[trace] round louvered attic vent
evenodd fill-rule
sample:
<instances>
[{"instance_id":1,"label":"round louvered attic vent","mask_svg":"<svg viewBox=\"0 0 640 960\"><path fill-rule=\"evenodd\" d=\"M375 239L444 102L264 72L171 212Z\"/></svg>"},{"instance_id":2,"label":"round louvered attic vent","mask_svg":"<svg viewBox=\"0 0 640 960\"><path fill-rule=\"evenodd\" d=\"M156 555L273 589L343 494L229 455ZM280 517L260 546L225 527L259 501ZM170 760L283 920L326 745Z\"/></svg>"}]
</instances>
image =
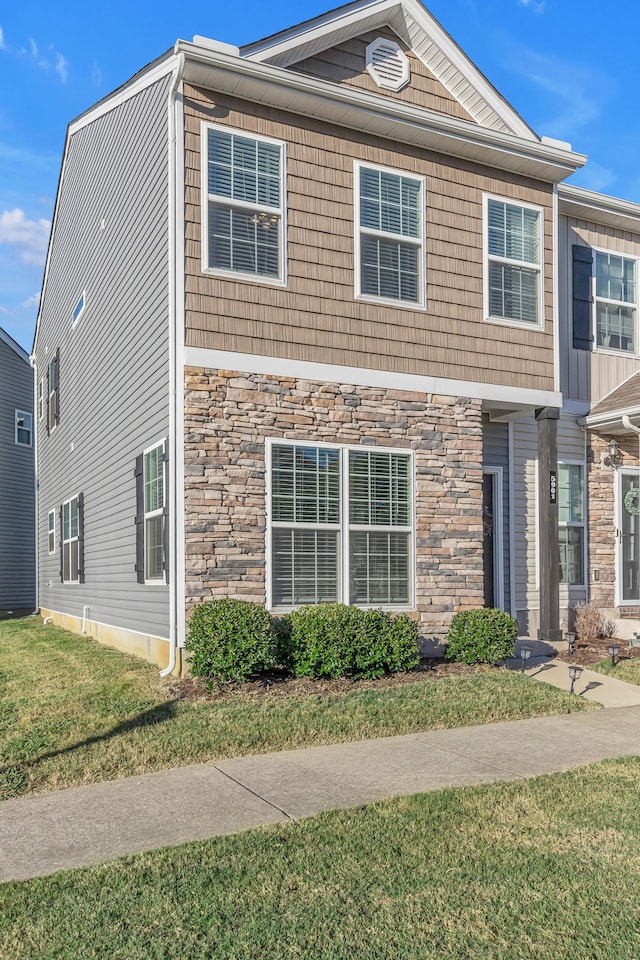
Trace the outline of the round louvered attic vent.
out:
<instances>
[{"instance_id":1,"label":"round louvered attic vent","mask_svg":"<svg viewBox=\"0 0 640 960\"><path fill-rule=\"evenodd\" d=\"M410 67L408 59L397 43L387 38L378 38L366 47L366 68L379 87L397 91L401 89L410 81Z\"/></svg>"}]
</instances>

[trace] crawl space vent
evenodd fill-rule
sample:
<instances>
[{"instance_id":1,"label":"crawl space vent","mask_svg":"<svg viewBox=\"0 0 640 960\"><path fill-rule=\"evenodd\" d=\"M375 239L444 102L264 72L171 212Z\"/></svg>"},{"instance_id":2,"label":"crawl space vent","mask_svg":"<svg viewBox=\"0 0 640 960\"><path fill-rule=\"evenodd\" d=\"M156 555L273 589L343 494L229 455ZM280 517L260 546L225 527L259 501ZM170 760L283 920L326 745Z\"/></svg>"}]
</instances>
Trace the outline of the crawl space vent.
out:
<instances>
[{"instance_id":1,"label":"crawl space vent","mask_svg":"<svg viewBox=\"0 0 640 960\"><path fill-rule=\"evenodd\" d=\"M410 81L410 67L408 59L397 43L389 39L379 37L366 47L366 68L379 87L397 91L401 89Z\"/></svg>"}]
</instances>

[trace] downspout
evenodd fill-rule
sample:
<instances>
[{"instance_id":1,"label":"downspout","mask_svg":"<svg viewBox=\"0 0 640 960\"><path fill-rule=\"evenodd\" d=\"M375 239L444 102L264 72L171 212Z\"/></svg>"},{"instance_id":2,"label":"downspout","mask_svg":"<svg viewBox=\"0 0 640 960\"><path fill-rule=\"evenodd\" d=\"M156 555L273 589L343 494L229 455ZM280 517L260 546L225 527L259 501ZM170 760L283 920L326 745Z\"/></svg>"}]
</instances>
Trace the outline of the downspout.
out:
<instances>
[{"instance_id":1,"label":"downspout","mask_svg":"<svg viewBox=\"0 0 640 960\"><path fill-rule=\"evenodd\" d=\"M32 428L34 463L34 538L35 592L35 602L34 613L39 613L39 507L38 484L38 425L39 421L38 398L37 394L38 388L37 363L35 353L29 357L30 365L33 371L33 403Z\"/></svg>"},{"instance_id":2,"label":"downspout","mask_svg":"<svg viewBox=\"0 0 640 960\"><path fill-rule=\"evenodd\" d=\"M168 313L169 335L169 471L170 475L169 490L170 503L169 514L170 531L169 544L169 663L159 674L163 678L173 673L176 665L177 641L177 592L178 573L176 566L176 540L177 536L176 521L177 500L176 491L177 459L176 452L176 383L177 379L176 362L176 273L177 267L176 244L176 199L177 195L176 172L176 94L183 77L185 59L184 52L179 52L169 92L167 105L168 113Z\"/></svg>"}]
</instances>

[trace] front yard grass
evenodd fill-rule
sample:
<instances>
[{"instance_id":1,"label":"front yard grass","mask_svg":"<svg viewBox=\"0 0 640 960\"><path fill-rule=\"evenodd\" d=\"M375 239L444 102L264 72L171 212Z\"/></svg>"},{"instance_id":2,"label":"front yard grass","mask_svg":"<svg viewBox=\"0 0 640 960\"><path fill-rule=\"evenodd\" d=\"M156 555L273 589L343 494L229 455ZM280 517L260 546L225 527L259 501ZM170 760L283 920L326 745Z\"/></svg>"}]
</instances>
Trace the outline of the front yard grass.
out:
<instances>
[{"instance_id":1,"label":"front yard grass","mask_svg":"<svg viewBox=\"0 0 640 960\"><path fill-rule=\"evenodd\" d=\"M490 960L631 960L638 957L640 921L640 758L628 758L526 781L453 789L395 800L122 859L100 866L0 887L0 956L17 960L110 958L114 960L227 960L305 958L309 960Z\"/></svg>"},{"instance_id":2,"label":"front yard grass","mask_svg":"<svg viewBox=\"0 0 640 960\"><path fill-rule=\"evenodd\" d=\"M152 665L33 619L0 622L0 799L234 756L469 725L592 709L595 705L507 670L489 670L472 675L435 679L417 674L415 681L397 687L371 686L338 695L235 697L218 700L178 700Z\"/></svg>"},{"instance_id":3,"label":"front yard grass","mask_svg":"<svg viewBox=\"0 0 640 960\"><path fill-rule=\"evenodd\" d=\"M589 668L600 673L605 674L630 683L640 685L640 657L633 657L619 660L615 667L612 667L610 659L602 660Z\"/></svg>"}]
</instances>

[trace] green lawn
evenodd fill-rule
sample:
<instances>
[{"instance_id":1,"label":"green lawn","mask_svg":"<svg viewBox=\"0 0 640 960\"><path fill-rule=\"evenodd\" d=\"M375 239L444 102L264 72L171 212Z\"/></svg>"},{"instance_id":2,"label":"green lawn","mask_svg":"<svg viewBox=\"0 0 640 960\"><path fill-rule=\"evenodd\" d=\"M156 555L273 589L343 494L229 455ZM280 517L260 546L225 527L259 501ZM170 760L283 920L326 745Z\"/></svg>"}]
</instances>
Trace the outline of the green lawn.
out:
<instances>
[{"instance_id":1,"label":"green lawn","mask_svg":"<svg viewBox=\"0 0 640 960\"><path fill-rule=\"evenodd\" d=\"M493 670L471 676L436 679L418 676L416 681L394 688L358 689L341 696L318 695L290 698L272 695L256 698L239 696L215 702L175 700L153 666L57 628L29 619L0 623L0 799L226 757L459 726L592 709L593 704L506 670Z\"/></svg>"},{"instance_id":2,"label":"green lawn","mask_svg":"<svg viewBox=\"0 0 640 960\"><path fill-rule=\"evenodd\" d=\"M17 960L108 958L112 960L234 960L302 958L309 960L575 960L631 960L640 956L640 758L613 761L533 780L449 790L405 798L115 861L105 865L0 887L0 956Z\"/></svg>"},{"instance_id":3,"label":"green lawn","mask_svg":"<svg viewBox=\"0 0 640 960\"><path fill-rule=\"evenodd\" d=\"M589 668L596 671L630 683L640 684L640 658L635 657L628 659L624 659L620 661L612 668L610 659L603 660Z\"/></svg>"}]
</instances>

